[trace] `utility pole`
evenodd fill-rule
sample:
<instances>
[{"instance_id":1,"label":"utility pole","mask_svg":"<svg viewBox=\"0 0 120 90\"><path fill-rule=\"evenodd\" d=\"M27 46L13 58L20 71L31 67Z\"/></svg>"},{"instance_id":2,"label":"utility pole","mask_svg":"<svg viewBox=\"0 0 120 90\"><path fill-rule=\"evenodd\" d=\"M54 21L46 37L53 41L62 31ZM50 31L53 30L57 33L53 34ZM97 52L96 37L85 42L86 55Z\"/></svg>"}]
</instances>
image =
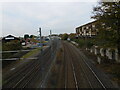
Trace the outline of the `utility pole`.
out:
<instances>
[{"instance_id":1,"label":"utility pole","mask_svg":"<svg viewBox=\"0 0 120 90\"><path fill-rule=\"evenodd\" d=\"M41 30L41 26L39 29L40 40L41 46L41 54L42 52L42 41Z\"/></svg>"},{"instance_id":2,"label":"utility pole","mask_svg":"<svg viewBox=\"0 0 120 90\"><path fill-rule=\"evenodd\" d=\"M51 36L52 33L50 29L50 47L52 47L52 43Z\"/></svg>"},{"instance_id":3,"label":"utility pole","mask_svg":"<svg viewBox=\"0 0 120 90\"><path fill-rule=\"evenodd\" d=\"M52 33L50 29L50 31L50 45L51 43L51 35Z\"/></svg>"},{"instance_id":4,"label":"utility pole","mask_svg":"<svg viewBox=\"0 0 120 90\"><path fill-rule=\"evenodd\" d=\"M85 49L87 49L87 32L85 30Z\"/></svg>"},{"instance_id":5,"label":"utility pole","mask_svg":"<svg viewBox=\"0 0 120 90\"><path fill-rule=\"evenodd\" d=\"M52 36L52 31L50 29L50 42L51 54L53 55L52 45L52 41L51 34Z\"/></svg>"},{"instance_id":6,"label":"utility pole","mask_svg":"<svg viewBox=\"0 0 120 90\"><path fill-rule=\"evenodd\" d=\"M42 50L42 36L41 32L41 28L40 26L38 33L39 31L40 38L41 50L40 48L41 52L40 60L41 62L41 76L43 79L44 74L43 76L44 69L43 65L44 67L43 62L43 58L42 53L43 55Z\"/></svg>"}]
</instances>

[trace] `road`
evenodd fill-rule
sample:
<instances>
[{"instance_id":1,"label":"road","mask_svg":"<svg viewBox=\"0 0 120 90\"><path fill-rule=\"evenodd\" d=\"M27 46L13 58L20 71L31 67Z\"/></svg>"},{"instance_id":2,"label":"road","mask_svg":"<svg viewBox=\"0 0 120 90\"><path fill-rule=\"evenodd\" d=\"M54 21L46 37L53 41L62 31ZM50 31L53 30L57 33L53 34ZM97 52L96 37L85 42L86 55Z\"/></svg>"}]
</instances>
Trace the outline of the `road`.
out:
<instances>
[{"instance_id":1,"label":"road","mask_svg":"<svg viewBox=\"0 0 120 90\"><path fill-rule=\"evenodd\" d=\"M45 88L47 88L47 84L45 84L49 79L46 77L53 78L47 73L50 72L50 67L51 69L57 50L58 50L61 43L62 47L63 52L62 56L63 57L62 60L61 70L59 73L59 77L57 77L56 83L58 83L57 81L61 79L61 81L59 81L60 85L59 83L59 88L77 88L75 89L82 88L104 88L102 89L111 88L116 88L116 86L110 80L106 74L97 68L95 66L82 52L76 47L70 43L66 41L64 41L60 42L59 40L54 40L53 43L52 48L48 48L44 51L37 57L40 59L36 60L32 60L28 63L19 67L18 68L14 70L8 75L3 74L3 88L41 88L42 84L44 87ZM60 43L58 43L59 41ZM56 85L55 87L57 87Z\"/></svg>"}]
</instances>

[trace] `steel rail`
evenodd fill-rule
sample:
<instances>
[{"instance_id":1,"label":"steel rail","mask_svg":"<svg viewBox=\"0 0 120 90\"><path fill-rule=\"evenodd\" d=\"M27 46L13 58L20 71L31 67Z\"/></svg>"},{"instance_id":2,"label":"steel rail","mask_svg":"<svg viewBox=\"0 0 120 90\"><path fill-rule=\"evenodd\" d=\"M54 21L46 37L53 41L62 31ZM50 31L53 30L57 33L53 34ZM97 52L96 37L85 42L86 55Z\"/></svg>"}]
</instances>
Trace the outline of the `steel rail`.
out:
<instances>
[{"instance_id":1,"label":"steel rail","mask_svg":"<svg viewBox=\"0 0 120 90\"><path fill-rule=\"evenodd\" d=\"M82 59L85 63L87 66L91 71L98 81L105 90L106 90L106 88L104 84L102 82L97 75L88 64L84 59Z\"/></svg>"},{"instance_id":2,"label":"steel rail","mask_svg":"<svg viewBox=\"0 0 120 90\"><path fill-rule=\"evenodd\" d=\"M7 60L11 61L9 60L13 61L14 59L14 61L24 59L30 59L28 60L33 59L31 60L35 59L39 59L37 58L10 58L6 59L0 59L0 61L5 61L3 60L9 61Z\"/></svg>"},{"instance_id":3,"label":"steel rail","mask_svg":"<svg viewBox=\"0 0 120 90\"><path fill-rule=\"evenodd\" d=\"M33 74L34 76L38 73L38 71L41 70L38 68L39 67L41 66L40 64L36 65L36 68L33 68L33 70L31 70L31 73L29 74L28 72L28 75L32 78L29 78L27 77L27 75L25 77L24 76L22 80L20 80L20 82L17 83L14 87L17 87L20 83L23 82L23 81L25 78L28 78L27 82L24 84L23 85L22 88L25 88L33 78L33 76L32 75L30 76L30 74L32 74L33 72L36 72ZM45 81L46 77L47 77L48 73L45 75L45 78L43 80L41 80L41 84L43 84L43 82ZM49 52L43 54L45 54L44 56L47 57L48 54L47 53L49 53ZM34 69L38 68L36 71ZM55 53L55 50L54 50L54 53ZM51 58L49 60L51 60ZM32 71L34 71L32 72ZM48 71L49 72L49 71ZM35 77L34 78L35 78Z\"/></svg>"},{"instance_id":4,"label":"steel rail","mask_svg":"<svg viewBox=\"0 0 120 90\"><path fill-rule=\"evenodd\" d=\"M48 61L49 60L48 62L47 60L47 64L45 61L44 63L45 65L43 66L49 66L50 65L51 57L51 53L49 51L48 55L47 53L45 57L49 57ZM41 75L41 72L38 72L42 69L38 69L37 73L36 71L36 76L40 73ZM28 81L28 83L33 79L34 79L34 80L38 78L36 77L33 78L32 76L30 77L32 77L31 80ZM40 82L42 82L43 79L41 78ZM24 85L24 89L27 85L27 82L25 87ZM40 64L39 68L41 66ZM46 68L44 67L43 67L41 68ZM45 58L44 60L46 60ZM37 88L39 88L38 86ZM42 64L43 64L43 63L42 62ZM42 71L42 73L43 73L43 72ZM35 75L34 74L34 76L35 76ZM46 75L45 74L45 76L46 76Z\"/></svg>"},{"instance_id":5,"label":"steel rail","mask_svg":"<svg viewBox=\"0 0 120 90\"><path fill-rule=\"evenodd\" d=\"M20 83L21 85L22 81L23 83L25 79L26 81L26 77L27 78L29 79L27 79L27 81L23 84L21 88L25 88L29 83L31 80L31 79L36 78L32 76L34 76L37 74L40 69L39 67L42 65L40 63L36 63L36 66L32 68L33 69L29 71L17 84L12 87L15 88L19 86ZM47 56L49 52L47 52L47 54L46 52L44 56L47 57ZM30 75L31 78L28 78ZM29 67L28 66L28 68L29 68ZM34 74L34 72L35 72L35 73ZM34 75L32 75L32 74L33 74Z\"/></svg>"},{"instance_id":6,"label":"steel rail","mask_svg":"<svg viewBox=\"0 0 120 90\"><path fill-rule=\"evenodd\" d=\"M103 88L106 90L106 87L105 86L97 75L89 65L84 59L86 59L84 57L80 55L80 52L79 54L82 58L82 60L87 66L92 73L93 75Z\"/></svg>"},{"instance_id":7,"label":"steel rail","mask_svg":"<svg viewBox=\"0 0 120 90\"><path fill-rule=\"evenodd\" d=\"M27 65L24 66L24 69L21 69L23 67L19 68L19 72L17 72L18 70L15 72L11 76L4 79L10 80L10 78L14 77L16 75L16 72L17 72L17 75L19 75L21 72L25 71L26 69L28 69L29 66L33 65L35 62L33 61L31 63L27 63ZM44 54L48 52L46 52L48 50L46 49ZM48 49L49 50L49 48ZM7 79L8 78L8 79Z\"/></svg>"},{"instance_id":8,"label":"steel rail","mask_svg":"<svg viewBox=\"0 0 120 90\"><path fill-rule=\"evenodd\" d=\"M79 90L78 87L79 89L77 80L76 76L75 69L73 65L73 62L72 64L71 62L73 71L74 77L74 78L76 85L77 90Z\"/></svg>"},{"instance_id":9,"label":"steel rail","mask_svg":"<svg viewBox=\"0 0 120 90\"><path fill-rule=\"evenodd\" d=\"M33 49L29 50L21 50L9 51L0 51L0 55L2 53L9 53L20 52L27 52L33 50Z\"/></svg>"},{"instance_id":10,"label":"steel rail","mask_svg":"<svg viewBox=\"0 0 120 90\"><path fill-rule=\"evenodd\" d=\"M81 63L79 63L82 71L84 74L91 88L93 88L93 87L91 83L91 82L87 76L83 67ZM72 57L73 59L73 54L71 55ZM74 51L73 53L75 53ZM72 48L71 47L71 49L72 49Z\"/></svg>"},{"instance_id":11,"label":"steel rail","mask_svg":"<svg viewBox=\"0 0 120 90\"><path fill-rule=\"evenodd\" d=\"M53 65L56 59L56 55L54 58L53 55L54 54L55 56L58 49L58 43L53 45L54 48L50 50L54 50L51 55L52 55L51 60L53 58L53 61L50 66L46 74L42 80L39 86L41 87L39 88L45 88L45 82L46 82L49 75L51 71Z\"/></svg>"},{"instance_id":12,"label":"steel rail","mask_svg":"<svg viewBox=\"0 0 120 90\"><path fill-rule=\"evenodd\" d=\"M92 85L91 82L86 74L84 69L82 65L81 66L82 70L89 84L92 89L93 87Z\"/></svg>"},{"instance_id":13,"label":"steel rail","mask_svg":"<svg viewBox=\"0 0 120 90\"><path fill-rule=\"evenodd\" d=\"M31 65L35 65L39 63L39 60L37 60L37 62L33 61L33 62L28 64L29 64L24 67L24 69L21 69L22 67L19 69L19 73L17 71L18 71L18 70L16 71L18 73L16 74L15 72L11 75L12 77L8 77L7 81L10 81L11 82L11 80L14 80L15 77L17 77L18 78L19 75L21 75L21 72L24 72L24 73L26 72L27 73L29 70L31 70L31 68L29 68ZM45 55L48 54L48 52L46 52L46 50L45 50L46 53L42 54ZM25 77L23 75L19 77ZM21 80L17 81L20 82ZM9 84L9 82L7 82ZM26 71L24 72L24 71ZM49 49L48 49L49 50ZM14 87L14 86L13 87Z\"/></svg>"},{"instance_id":14,"label":"steel rail","mask_svg":"<svg viewBox=\"0 0 120 90\"><path fill-rule=\"evenodd\" d=\"M65 66L66 66L65 55L65 47L64 49L64 55L63 53L64 56L64 60L65 64L64 69L65 67L64 71L65 69L65 73L67 69ZM65 74L65 79L64 77L65 83L65 90L67 87L67 82L66 77L66 72ZM64 48L64 45L63 46Z\"/></svg>"},{"instance_id":15,"label":"steel rail","mask_svg":"<svg viewBox=\"0 0 120 90\"><path fill-rule=\"evenodd\" d=\"M64 55L65 67L66 65L65 70L65 90L67 87L68 80L67 82L68 78L67 80L68 69L68 65L65 64L67 64L65 58L65 50L66 52L65 47L63 44L64 50Z\"/></svg>"},{"instance_id":16,"label":"steel rail","mask_svg":"<svg viewBox=\"0 0 120 90\"><path fill-rule=\"evenodd\" d=\"M7 87L9 86L9 82L10 83L10 85L12 80L13 82L14 78L18 78L18 76L21 77L25 74L21 75L21 71L22 72L26 73L23 71L26 71L27 73L28 67L29 67L35 63L33 60L31 63L26 65L23 70L22 67L19 69L19 72L17 72L18 70L13 73L11 73L13 74L5 78L5 83L3 84L3 88L4 86Z\"/></svg>"},{"instance_id":17,"label":"steel rail","mask_svg":"<svg viewBox=\"0 0 120 90\"><path fill-rule=\"evenodd\" d=\"M71 61L71 59L70 60L71 62L69 63L71 64L73 73L75 84L76 89L79 90L78 83L76 76L75 69L73 63L72 59L73 61L73 56ZM71 57L72 55L70 51L68 47L67 48L68 52L69 50L69 54ZM64 44L65 44L65 43L64 42ZM65 49L65 46L64 47ZM70 54L71 54L71 55L70 55Z\"/></svg>"}]
</instances>

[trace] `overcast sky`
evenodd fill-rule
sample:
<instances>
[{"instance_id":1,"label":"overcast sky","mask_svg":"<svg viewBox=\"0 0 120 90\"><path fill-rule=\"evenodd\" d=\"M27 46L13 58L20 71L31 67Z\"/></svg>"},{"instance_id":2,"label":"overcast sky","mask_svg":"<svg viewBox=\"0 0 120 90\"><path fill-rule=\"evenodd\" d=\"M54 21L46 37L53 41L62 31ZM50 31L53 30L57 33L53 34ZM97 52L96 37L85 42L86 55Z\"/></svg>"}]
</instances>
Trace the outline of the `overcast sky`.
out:
<instances>
[{"instance_id":1,"label":"overcast sky","mask_svg":"<svg viewBox=\"0 0 120 90\"><path fill-rule=\"evenodd\" d=\"M75 33L75 29L76 27L87 23L93 21L93 20L89 18L92 16L92 11L93 7L97 5L97 2L12 2L8 3L6 2L2 4L2 36L7 36L5 35L11 34L17 36L22 36L25 34L30 34L38 35L38 28L41 27L42 29L42 35L47 35L49 34L49 30L52 30L52 33L60 34L61 33Z\"/></svg>"}]
</instances>

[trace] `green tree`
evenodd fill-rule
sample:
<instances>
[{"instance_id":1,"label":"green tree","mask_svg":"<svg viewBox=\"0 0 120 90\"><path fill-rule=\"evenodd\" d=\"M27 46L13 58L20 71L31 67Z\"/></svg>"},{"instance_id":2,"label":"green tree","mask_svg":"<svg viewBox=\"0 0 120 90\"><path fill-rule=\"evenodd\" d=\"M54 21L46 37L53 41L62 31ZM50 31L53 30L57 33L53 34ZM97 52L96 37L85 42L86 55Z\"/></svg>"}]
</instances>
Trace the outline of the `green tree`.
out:
<instances>
[{"instance_id":1,"label":"green tree","mask_svg":"<svg viewBox=\"0 0 120 90\"><path fill-rule=\"evenodd\" d=\"M4 43L2 43L2 50L5 51L18 50L22 49L22 45L21 45L20 41L15 40L10 42Z\"/></svg>"},{"instance_id":2,"label":"green tree","mask_svg":"<svg viewBox=\"0 0 120 90\"><path fill-rule=\"evenodd\" d=\"M24 39L26 39L30 37L28 36L30 35L26 34L24 35Z\"/></svg>"},{"instance_id":3,"label":"green tree","mask_svg":"<svg viewBox=\"0 0 120 90\"><path fill-rule=\"evenodd\" d=\"M38 36L32 35L30 35L29 38L36 38Z\"/></svg>"},{"instance_id":4,"label":"green tree","mask_svg":"<svg viewBox=\"0 0 120 90\"><path fill-rule=\"evenodd\" d=\"M76 35L75 33L71 33L70 32L69 37L71 40L75 39Z\"/></svg>"},{"instance_id":5,"label":"green tree","mask_svg":"<svg viewBox=\"0 0 120 90\"><path fill-rule=\"evenodd\" d=\"M34 35L30 35L30 38L34 38Z\"/></svg>"},{"instance_id":6,"label":"green tree","mask_svg":"<svg viewBox=\"0 0 120 90\"><path fill-rule=\"evenodd\" d=\"M93 14L94 14L91 18L95 19L96 21L97 19L96 27L99 31L99 33L96 39L97 44L99 44L109 46L116 46L118 49L119 57L120 55L120 1L118 2L102 2L101 0L97 6L93 8Z\"/></svg>"},{"instance_id":7,"label":"green tree","mask_svg":"<svg viewBox=\"0 0 120 90\"><path fill-rule=\"evenodd\" d=\"M67 33L63 33L65 34L62 34L61 38L63 39L61 40L67 40L67 39L69 35Z\"/></svg>"}]
</instances>

